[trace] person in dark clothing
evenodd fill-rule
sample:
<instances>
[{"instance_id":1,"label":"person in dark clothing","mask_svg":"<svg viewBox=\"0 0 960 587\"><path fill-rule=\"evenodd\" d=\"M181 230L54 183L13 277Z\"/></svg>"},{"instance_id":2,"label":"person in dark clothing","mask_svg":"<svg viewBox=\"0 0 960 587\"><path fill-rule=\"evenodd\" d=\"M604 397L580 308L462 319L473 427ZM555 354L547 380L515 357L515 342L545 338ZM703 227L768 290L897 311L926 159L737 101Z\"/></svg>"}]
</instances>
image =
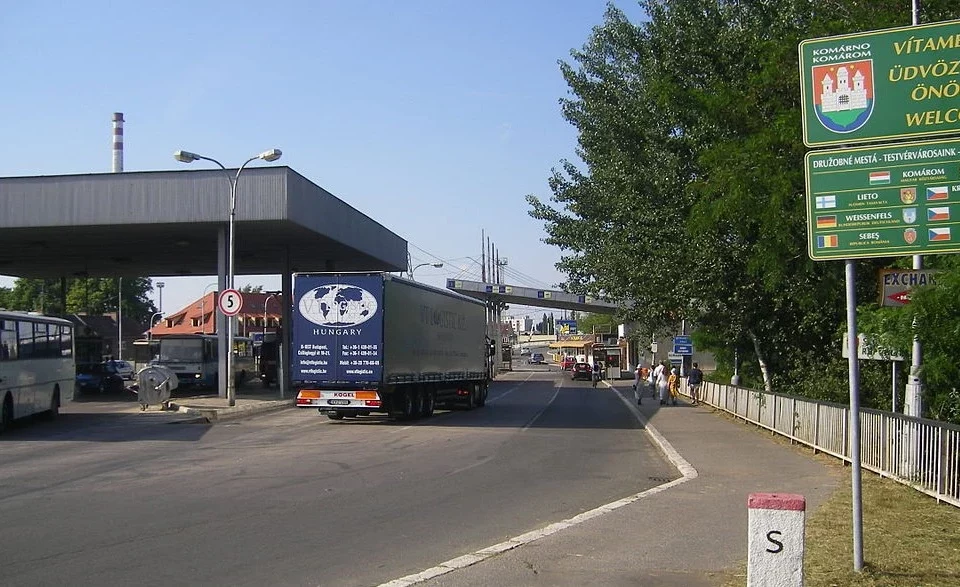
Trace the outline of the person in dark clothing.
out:
<instances>
[{"instance_id":1,"label":"person in dark clothing","mask_svg":"<svg viewBox=\"0 0 960 587\"><path fill-rule=\"evenodd\" d=\"M703 373L699 368L697 362L694 362L688 377L689 392L692 400L692 405L697 405L700 400L700 390L703 380Z\"/></svg>"}]
</instances>

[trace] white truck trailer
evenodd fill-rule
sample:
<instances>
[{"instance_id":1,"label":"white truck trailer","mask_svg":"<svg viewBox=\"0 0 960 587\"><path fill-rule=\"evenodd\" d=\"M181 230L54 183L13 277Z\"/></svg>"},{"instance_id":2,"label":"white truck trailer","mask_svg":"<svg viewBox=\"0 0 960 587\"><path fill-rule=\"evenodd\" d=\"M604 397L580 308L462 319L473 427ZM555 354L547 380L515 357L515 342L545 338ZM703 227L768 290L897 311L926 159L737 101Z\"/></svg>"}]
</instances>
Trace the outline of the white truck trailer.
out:
<instances>
[{"instance_id":1,"label":"white truck trailer","mask_svg":"<svg viewBox=\"0 0 960 587\"><path fill-rule=\"evenodd\" d=\"M491 370L491 344L486 335L486 312L482 302L457 293L383 273L295 273L291 358L291 377L297 392L297 407L314 408L334 420L380 412L400 420L431 416L437 406L471 409L485 405Z\"/></svg>"}]
</instances>

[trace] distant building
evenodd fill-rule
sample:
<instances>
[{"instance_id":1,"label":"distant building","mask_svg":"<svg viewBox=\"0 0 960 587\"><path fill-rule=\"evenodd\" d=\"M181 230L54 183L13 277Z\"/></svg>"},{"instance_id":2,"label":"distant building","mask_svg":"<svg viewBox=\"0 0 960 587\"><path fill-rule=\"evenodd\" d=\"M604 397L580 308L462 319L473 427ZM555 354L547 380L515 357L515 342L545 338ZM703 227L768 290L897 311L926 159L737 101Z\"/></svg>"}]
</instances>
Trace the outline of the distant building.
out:
<instances>
[{"instance_id":1,"label":"distant building","mask_svg":"<svg viewBox=\"0 0 960 587\"><path fill-rule=\"evenodd\" d=\"M149 331L151 337L161 337L174 334L216 334L216 292L210 292L179 310L166 316L154 325ZM277 332L281 324L282 308L279 295L264 293L243 293L243 306L241 312L235 318L237 325L235 336L251 336L255 333Z\"/></svg>"}]
</instances>

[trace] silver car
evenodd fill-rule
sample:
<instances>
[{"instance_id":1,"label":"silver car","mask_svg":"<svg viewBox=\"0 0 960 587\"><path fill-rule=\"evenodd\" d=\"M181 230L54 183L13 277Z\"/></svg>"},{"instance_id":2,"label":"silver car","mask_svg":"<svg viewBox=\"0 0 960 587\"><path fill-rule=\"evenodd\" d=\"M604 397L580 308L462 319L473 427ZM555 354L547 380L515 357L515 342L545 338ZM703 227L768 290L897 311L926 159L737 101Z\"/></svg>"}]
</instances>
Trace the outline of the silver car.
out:
<instances>
[{"instance_id":1,"label":"silver car","mask_svg":"<svg viewBox=\"0 0 960 587\"><path fill-rule=\"evenodd\" d=\"M132 364L123 360L110 360L103 363L114 371L124 380L133 380L135 376L134 368Z\"/></svg>"}]
</instances>

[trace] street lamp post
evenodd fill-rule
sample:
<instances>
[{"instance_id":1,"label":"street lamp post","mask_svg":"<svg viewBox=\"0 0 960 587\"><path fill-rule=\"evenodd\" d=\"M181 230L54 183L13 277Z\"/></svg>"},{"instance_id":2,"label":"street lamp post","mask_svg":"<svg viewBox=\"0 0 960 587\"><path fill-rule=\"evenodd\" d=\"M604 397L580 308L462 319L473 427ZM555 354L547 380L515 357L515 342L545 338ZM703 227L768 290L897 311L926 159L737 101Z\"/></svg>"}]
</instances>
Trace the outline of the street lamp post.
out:
<instances>
[{"instance_id":1,"label":"street lamp post","mask_svg":"<svg viewBox=\"0 0 960 587\"><path fill-rule=\"evenodd\" d=\"M161 316L164 314L161 312L156 312L151 316L150 321L150 325L148 331L148 340L152 340L152 328L153 328L155 324L154 320L157 316Z\"/></svg>"},{"instance_id":2,"label":"street lamp post","mask_svg":"<svg viewBox=\"0 0 960 587\"><path fill-rule=\"evenodd\" d=\"M411 269L410 273L411 279L415 280L414 273L418 268L426 266L431 266L437 268L443 268L443 262L437 262L435 263L422 263L417 265Z\"/></svg>"},{"instance_id":3,"label":"street lamp post","mask_svg":"<svg viewBox=\"0 0 960 587\"><path fill-rule=\"evenodd\" d=\"M267 314L268 302L273 298L277 297L280 294L272 293L265 298L263 312L263 318L262 333L265 342L265 338L267 326Z\"/></svg>"},{"instance_id":4,"label":"street lamp post","mask_svg":"<svg viewBox=\"0 0 960 587\"><path fill-rule=\"evenodd\" d=\"M227 178L230 184L230 200L228 224L228 269L226 285L231 290L234 286L235 250L235 219L237 186L240 175L246 166L253 161L259 159L269 162L277 161L283 153L278 149L270 149L248 159L238 168L235 176L231 176L224 165L215 159L186 151L179 150L174 153L174 158L183 163L191 163L197 160L205 160L216 164L227 174ZM235 379L233 375L234 330L232 318L227 320L226 387L227 402L229 406L234 406L236 401L235 394Z\"/></svg>"},{"instance_id":5,"label":"street lamp post","mask_svg":"<svg viewBox=\"0 0 960 587\"><path fill-rule=\"evenodd\" d=\"M216 287L218 283L211 283L206 286L203 292L201 299L201 314L200 318L201 322L201 330L203 334L206 334L204 317L205 315L205 297L208 292L208 290L211 286Z\"/></svg>"},{"instance_id":6,"label":"street lamp post","mask_svg":"<svg viewBox=\"0 0 960 587\"><path fill-rule=\"evenodd\" d=\"M165 283L161 281L157 281L156 285L159 291L159 299L158 303L159 305L158 310L162 312L162 293L164 286L165 288Z\"/></svg>"}]
</instances>

